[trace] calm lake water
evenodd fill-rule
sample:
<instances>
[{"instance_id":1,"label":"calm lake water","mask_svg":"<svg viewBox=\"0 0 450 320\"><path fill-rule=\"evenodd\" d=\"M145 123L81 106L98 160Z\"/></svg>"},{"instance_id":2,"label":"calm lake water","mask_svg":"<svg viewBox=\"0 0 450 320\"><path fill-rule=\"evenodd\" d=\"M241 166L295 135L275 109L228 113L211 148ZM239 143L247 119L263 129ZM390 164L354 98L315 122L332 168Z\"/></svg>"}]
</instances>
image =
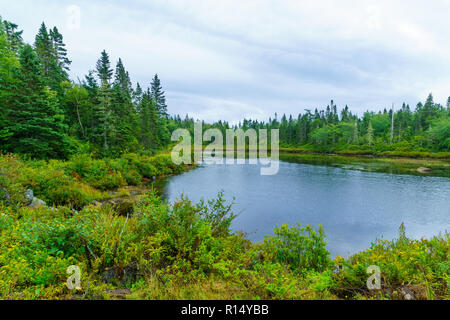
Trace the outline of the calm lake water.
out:
<instances>
[{"instance_id":1,"label":"calm lake water","mask_svg":"<svg viewBox=\"0 0 450 320\"><path fill-rule=\"evenodd\" d=\"M162 187L163 197L170 201L175 201L182 194L187 195L193 202L215 198L220 190L224 191L226 199L231 200L235 197L234 213L239 214L232 226L233 230L245 231L251 241L263 241L265 234L273 234L273 226L282 224L323 225L327 236L328 249L332 255L348 255L368 248L377 237L389 240L396 237L400 225L404 221L407 236L414 238L428 238L450 229L450 178L401 175L356 171L330 167L291 163L281 161L278 174L273 176L261 176L259 165L205 165L180 175L168 178Z\"/></svg>"}]
</instances>

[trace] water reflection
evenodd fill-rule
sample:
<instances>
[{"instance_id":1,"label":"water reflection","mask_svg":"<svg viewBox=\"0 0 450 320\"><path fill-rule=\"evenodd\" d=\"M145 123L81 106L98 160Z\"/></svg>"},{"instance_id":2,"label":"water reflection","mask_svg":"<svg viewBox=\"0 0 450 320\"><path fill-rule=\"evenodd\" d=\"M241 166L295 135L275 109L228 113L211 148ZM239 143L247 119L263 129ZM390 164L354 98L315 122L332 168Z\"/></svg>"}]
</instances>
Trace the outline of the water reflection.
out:
<instances>
[{"instance_id":1,"label":"water reflection","mask_svg":"<svg viewBox=\"0 0 450 320\"><path fill-rule=\"evenodd\" d=\"M272 234L273 226L285 223L294 224L298 222L302 224L323 225L327 235L328 248L332 254L347 255L368 248L376 238L393 239L401 223L405 223L407 235L414 238L429 237L449 229L450 223L450 179L438 177L427 177L356 171L324 166L315 166L281 161L279 173L273 176L261 176L259 165L205 165L181 175L158 181L156 186L164 197L170 201L175 201L183 193L193 201L214 198L220 190L224 190L226 199L236 198L234 209L239 215L232 225L233 229L245 231L251 241L262 241L265 234Z\"/></svg>"}]
</instances>

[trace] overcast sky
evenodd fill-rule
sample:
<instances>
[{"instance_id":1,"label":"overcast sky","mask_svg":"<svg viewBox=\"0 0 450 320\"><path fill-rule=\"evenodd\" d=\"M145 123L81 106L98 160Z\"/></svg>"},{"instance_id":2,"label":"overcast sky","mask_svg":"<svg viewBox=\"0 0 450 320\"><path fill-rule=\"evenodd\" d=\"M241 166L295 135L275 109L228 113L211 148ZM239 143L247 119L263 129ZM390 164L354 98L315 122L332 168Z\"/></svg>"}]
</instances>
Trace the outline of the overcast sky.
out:
<instances>
[{"instance_id":1,"label":"overcast sky","mask_svg":"<svg viewBox=\"0 0 450 320\"><path fill-rule=\"evenodd\" d=\"M380 110L394 103L398 106L404 101L414 106L432 91L436 101L444 104L450 94L450 0L379 0L375 1L325 0L262 0L154 1L134 0L122 1L78 0L68 1L22 0L12 1L0 0L0 13L4 19L17 23L24 32L24 40L32 42L41 22L45 21L48 27L57 26L63 35L72 61L71 76L81 78L93 67L103 48L110 54L113 65L121 57L134 82L139 81L142 86L148 86L154 73L158 73L165 90L170 113L191 116L209 121L223 119L234 122L245 117L255 119L267 119L275 113L297 114L305 109L324 108L332 98L340 109L346 104L360 115L366 110ZM80 12L79 26L76 22L76 7Z\"/></svg>"}]
</instances>

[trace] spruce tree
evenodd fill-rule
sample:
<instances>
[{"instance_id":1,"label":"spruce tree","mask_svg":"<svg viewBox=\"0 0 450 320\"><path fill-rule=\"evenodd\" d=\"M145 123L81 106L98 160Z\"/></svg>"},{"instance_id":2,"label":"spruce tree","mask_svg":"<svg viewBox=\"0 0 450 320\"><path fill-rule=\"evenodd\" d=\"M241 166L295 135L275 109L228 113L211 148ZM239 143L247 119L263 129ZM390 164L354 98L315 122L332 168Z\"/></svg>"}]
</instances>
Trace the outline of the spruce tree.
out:
<instances>
[{"instance_id":1,"label":"spruce tree","mask_svg":"<svg viewBox=\"0 0 450 320\"><path fill-rule=\"evenodd\" d=\"M155 101L152 97L151 92L148 88L147 91L143 94L141 103L140 112L141 129L140 136L140 143L146 148L155 149L159 147L159 144L157 128L157 113L155 105L156 105Z\"/></svg>"},{"instance_id":2,"label":"spruce tree","mask_svg":"<svg viewBox=\"0 0 450 320\"><path fill-rule=\"evenodd\" d=\"M68 81L68 76L67 72L70 61L67 59L63 41L62 40L62 36L58 31L56 27L49 33L44 22L43 22L35 38L34 46L41 63L42 69L42 74L45 81L52 89L62 95L61 81Z\"/></svg>"},{"instance_id":3,"label":"spruce tree","mask_svg":"<svg viewBox=\"0 0 450 320\"><path fill-rule=\"evenodd\" d=\"M136 144L139 130L136 129L138 122L132 100L133 92L131 81L129 75L124 66L121 59L119 59L116 66L115 77L113 85L113 118L115 130L115 139L113 142L121 151L125 149L128 151L134 151Z\"/></svg>"},{"instance_id":4,"label":"spruce tree","mask_svg":"<svg viewBox=\"0 0 450 320\"><path fill-rule=\"evenodd\" d=\"M108 85L108 87L113 74L113 70L111 68L109 57L109 56L104 49L101 53L101 56L97 62L96 67L97 74L102 84L104 83Z\"/></svg>"},{"instance_id":5,"label":"spruce tree","mask_svg":"<svg viewBox=\"0 0 450 320\"><path fill-rule=\"evenodd\" d=\"M137 107L138 106L139 106L141 102L143 93L142 89L139 83L139 81L136 86L136 88L133 92L133 101ZM136 107L137 111L139 111L138 107L137 109Z\"/></svg>"},{"instance_id":6,"label":"spruce tree","mask_svg":"<svg viewBox=\"0 0 450 320\"><path fill-rule=\"evenodd\" d=\"M152 80L151 85L151 95L155 101L156 105L156 108L160 115L166 117L167 115L167 107L165 98L165 94L162 88L160 81L157 74L156 73Z\"/></svg>"},{"instance_id":7,"label":"spruce tree","mask_svg":"<svg viewBox=\"0 0 450 320\"><path fill-rule=\"evenodd\" d=\"M110 81L112 77L113 71L110 66L109 56L104 49L99 59L96 64L96 72L100 81L100 85L98 91L98 103L94 109L95 126L93 136L95 142L102 147L104 152L109 152L111 142L114 131L112 117L112 110L111 112L112 104Z\"/></svg>"},{"instance_id":8,"label":"spruce tree","mask_svg":"<svg viewBox=\"0 0 450 320\"><path fill-rule=\"evenodd\" d=\"M97 123L95 131L97 139L100 141L104 152L108 152L110 148L110 144L114 131L113 123L112 119L111 102L111 90L107 83L102 83L101 87L100 87L98 96L99 102L94 111L96 116L96 123Z\"/></svg>"},{"instance_id":9,"label":"spruce tree","mask_svg":"<svg viewBox=\"0 0 450 320\"><path fill-rule=\"evenodd\" d=\"M359 134L358 125L357 121L354 122L354 127L352 141L353 143L357 143L359 138Z\"/></svg>"},{"instance_id":10,"label":"spruce tree","mask_svg":"<svg viewBox=\"0 0 450 320\"><path fill-rule=\"evenodd\" d=\"M8 109L11 104L12 91L14 79L13 74L13 70L19 66L19 64L14 47L11 42L13 39L7 33L7 23L5 26L6 21L2 22L0 17L0 142L1 150L6 146L3 143L12 133L8 131L8 121L6 115Z\"/></svg>"},{"instance_id":11,"label":"spruce tree","mask_svg":"<svg viewBox=\"0 0 450 320\"><path fill-rule=\"evenodd\" d=\"M374 137L374 130L372 125L372 121L369 121L368 129L367 134L367 141L370 147L373 143Z\"/></svg>"},{"instance_id":12,"label":"spruce tree","mask_svg":"<svg viewBox=\"0 0 450 320\"><path fill-rule=\"evenodd\" d=\"M8 49L15 53L17 56L18 54L20 49L23 45L23 41L22 36L23 31L17 31L18 25L2 19L0 15L0 28L5 35L8 43Z\"/></svg>"},{"instance_id":13,"label":"spruce tree","mask_svg":"<svg viewBox=\"0 0 450 320\"><path fill-rule=\"evenodd\" d=\"M67 75L66 71L69 71L71 62L67 56L67 48L66 50L65 45L63 42L63 37L59 32L56 26L55 28L51 29L49 34L52 45L54 57L56 58L58 66L60 67L66 77L67 77Z\"/></svg>"},{"instance_id":14,"label":"spruce tree","mask_svg":"<svg viewBox=\"0 0 450 320\"><path fill-rule=\"evenodd\" d=\"M49 33L48 34L47 27L43 21L36 36L34 46L38 57L42 66L42 70L44 77L48 78L50 75L51 66L54 61L53 49L52 44Z\"/></svg>"},{"instance_id":15,"label":"spruce tree","mask_svg":"<svg viewBox=\"0 0 450 320\"><path fill-rule=\"evenodd\" d=\"M14 85L14 91L11 104L7 113L7 117L9 121L9 125L8 130L13 134L7 139L8 148L13 152L25 154L29 154L35 157L61 158L67 156L70 150L70 143L66 135L67 127L63 121L63 112L59 107L55 92L53 92L46 86L41 74L39 60L36 54L31 46L25 45L20 52L20 67L14 70L15 76L17 80Z\"/></svg>"}]
</instances>

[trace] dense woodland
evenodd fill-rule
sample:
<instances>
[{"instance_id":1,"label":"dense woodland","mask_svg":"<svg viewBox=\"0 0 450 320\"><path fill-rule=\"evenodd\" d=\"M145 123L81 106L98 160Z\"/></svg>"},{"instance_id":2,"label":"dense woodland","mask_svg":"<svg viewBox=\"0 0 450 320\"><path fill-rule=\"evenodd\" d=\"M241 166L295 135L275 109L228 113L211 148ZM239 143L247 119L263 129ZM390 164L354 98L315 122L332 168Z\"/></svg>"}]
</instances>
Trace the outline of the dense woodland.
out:
<instances>
[{"instance_id":1,"label":"dense woodland","mask_svg":"<svg viewBox=\"0 0 450 320\"><path fill-rule=\"evenodd\" d=\"M5 151L47 158L64 158L80 149L104 155L116 155L123 152L147 149L157 149L169 143L168 117L164 94L158 76L154 76L149 88L142 88L138 83L134 89L129 76L120 58L113 69L108 54L102 51L94 69L90 71L83 80L75 82L69 79L70 61L61 35L56 27L48 29L43 22L36 36L33 46L24 43L17 25L2 19L0 31L0 72L1 82L0 93L1 97L0 130L1 148Z\"/></svg>"},{"instance_id":2,"label":"dense woodland","mask_svg":"<svg viewBox=\"0 0 450 320\"><path fill-rule=\"evenodd\" d=\"M406 102L392 116L392 109L377 113L366 111L361 118L352 113L346 105L339 114L336 104L332 100L325 110L320 111L316 108L313 113L309 108L295 118L290 114L288 118L284 113L280 120L275 112L275 118L265 122L249 119L245 119L237 125L231 126L226 122L220 121L205 127L212 127L220 129L223 133L229 128L256 129L279 129L279 136L281 144L286 147L297 147L302 146L317 151L332 152L338 150L415 151L450 151L450 96L445 107L434 102L432 94L430 94L424 103L419 102L413 111ZM193 133L194 119L187 118L183 120L177 115L173 120L177 127L189 128Z\"/></svg>"},{"instance_id":3,"label":"dense woodland","mask_svg":"<svg viewBox=\"0 0 450 320\"><path fill-rule=\"evenodd\" d=\"M71 80L68 74L71 63L62 36L56 27L48 28L43 22L32 45L24 43L18 25L5 20L0 20L0 151L25 154L35 158L66 158L75 153L90 153L96 156L116 156L128 152L151 152L170 144L170 132L179 127L193 129L194 119L177 115L169 117L164 92L157 74L146 89L138 83L134 86L122 60L118 59L114 69L107 52L102 51L98 60L83 80ZM224 131L229 128L279 129L281 145L294 147L303 146L318 151L333 152L337 149L391 151L450 151L450 96L445 106L435 103L431 93L424 103L419 103L412 109L407 103L397 110L390 108L378 113L366 111L361 117L353 114L346 105L340 112L332 100L325 110L307 109L296 117L283 115L280 119L275 112L275 117L267 122L245 120L233 126L223 120L206 126L218 128Z\"/></svg>"}]
</instances>

